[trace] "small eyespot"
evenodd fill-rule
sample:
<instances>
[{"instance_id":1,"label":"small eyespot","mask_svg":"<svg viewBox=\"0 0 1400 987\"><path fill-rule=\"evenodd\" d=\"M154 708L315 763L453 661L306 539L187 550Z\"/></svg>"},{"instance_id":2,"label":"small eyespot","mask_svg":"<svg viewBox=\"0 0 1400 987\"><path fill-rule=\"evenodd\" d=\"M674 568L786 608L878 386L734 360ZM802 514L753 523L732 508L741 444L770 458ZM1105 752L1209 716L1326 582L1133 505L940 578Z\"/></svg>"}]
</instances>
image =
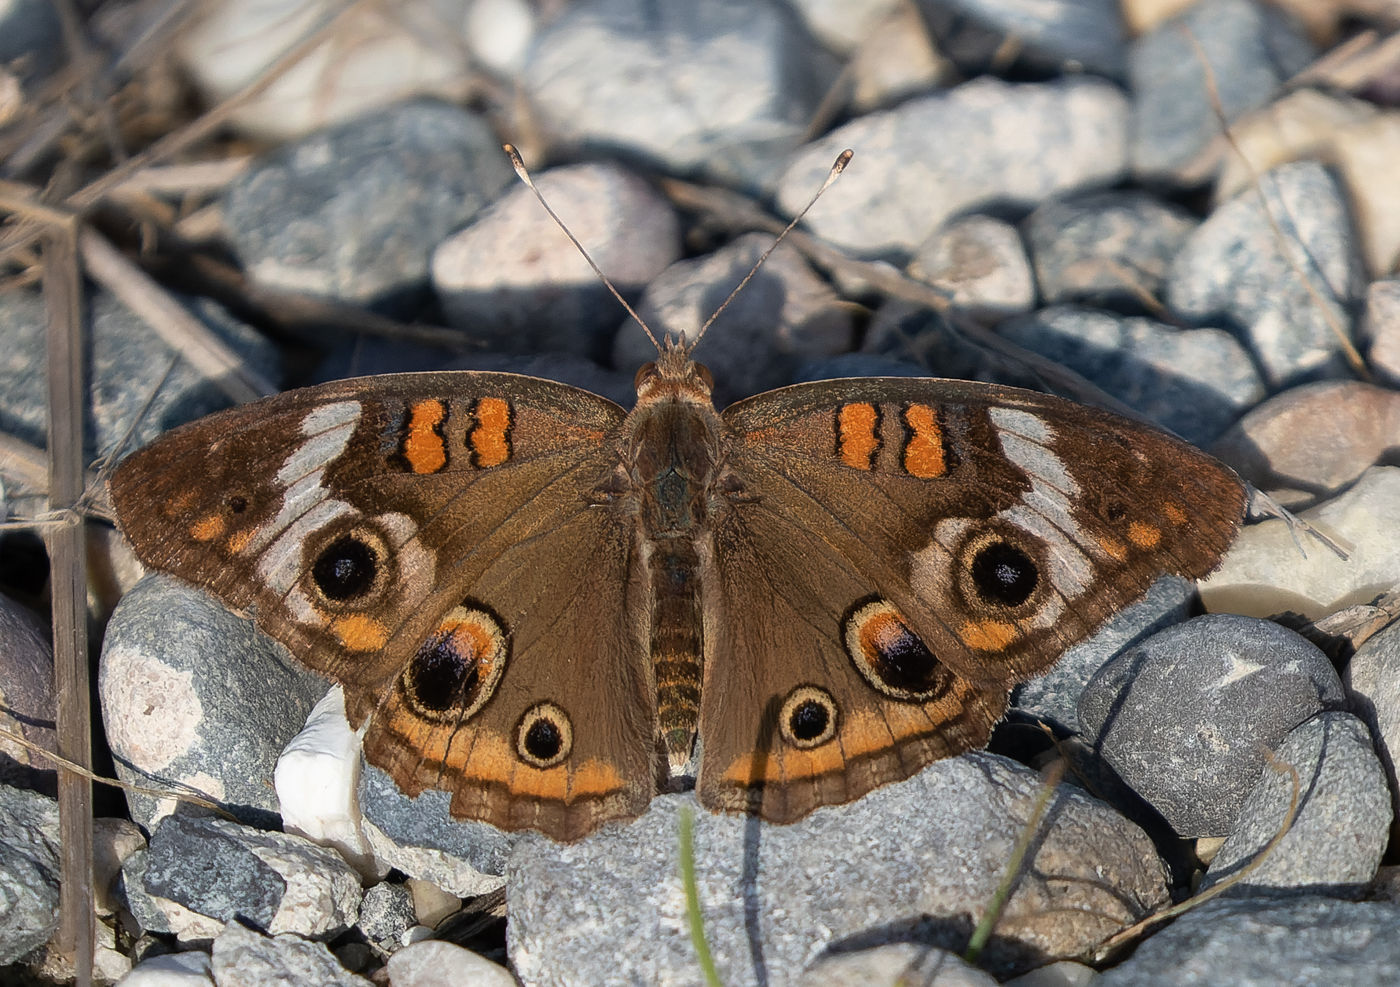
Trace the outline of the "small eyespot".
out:
<instances>
[{"instance_id":1,"label":"small eyespot","mask_svg":"<svg viewBox=\"0 0 1400 987\"><path fill-rule=\"evenodd\" d=\"M317 588L329 601L342 602L362 596L373 587L379 568L378 555L368 543L353 535L345 535L335 540L318 555L312 567L312 577Z\"/></svg>"},{"instance_id":2,"label":"small eyespot","mask_svg":"<svg viewBox=\"0 0 1400 987\"><path fill-rule=\"evenodd\" d=\"M831 695L824 690L814 686L804 685L794 689L783 702L779 715L779 726L783 739L792 746L804 750L812 749L828 742L835 737L838 721L838 709Z\"/></svg>"},{"instance_id":3,"label":"small eyespot","mask_svg":"<svg viewBox=\"0 0 1400 987\"><path fill-rule=\"evenodd\" d=\"M235 494L228 497L226 504L231 513L236 514L241 514L247 509L248 505L247 498L241 495Z\"/></svg>"},{"instance_id":4,"label":"small eyespot","mask_svg":"<svg viewBox=\"0 0 1400 987\"><path fill-rule=\"evenodd\" d=\"M571 720L561 707L549 702L542 702L532 707L523 715L516 728L516 754L527 764L538 769L552 768L563 762L571 754L573 738Z\"/></svg>"},{"instance_id":5,"label":"small eyespot","mask_svg":"<svg viewBox=\"0 0 1400 987\"><path fill-rule=\"evenodd\" d=\"M969 567L973 588L984 602L1006 607L1016 607L1028 600L1034 592L1039 580L1039 570L1035 562L1021 549L1007 542L998 540L989 542L977 549Z\"/></svg>"}]
</instances>

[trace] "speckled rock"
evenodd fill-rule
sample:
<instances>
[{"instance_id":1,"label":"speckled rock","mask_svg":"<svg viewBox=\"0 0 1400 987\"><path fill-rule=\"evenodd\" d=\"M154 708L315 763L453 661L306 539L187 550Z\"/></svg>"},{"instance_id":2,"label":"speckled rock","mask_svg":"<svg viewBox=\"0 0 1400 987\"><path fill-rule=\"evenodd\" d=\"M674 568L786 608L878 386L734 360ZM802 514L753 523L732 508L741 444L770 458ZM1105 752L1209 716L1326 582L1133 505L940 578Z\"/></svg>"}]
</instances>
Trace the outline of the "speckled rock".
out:
<instances>
[{"instance_id":1,"label":"speckled rock","mask_svg":"<svg viewBox=\"0 0 1400 987\"><path fill-rule=\"evenodd\" d=\"M1311 61L1314 53L1299 26L1278 8L1258 0L1203 0L1187 6L1179 17L1158 25L1132 44L1128 58L1128 78L1135 97L1132 155L1134 172L1143 178L1189 180L1205 174L1223 152L1212 147L1221 130L1209 87L1213 86L1227 121L1266 103L1288 79ZM1202 67L1197 46L1210 66L1209 77Z\"/></svg>"},{"instance_id":2,"label":"speckled rock","mask_svg":"<svg viewBox=\"0 0 1400 987\"><path fill-rule=\"evenodd\" d=\"M1120 316L1107 312L1071 306L1056 306L1005 321L998 328L999 335L1076 371L1142 414L1197 445L1214 440L1266 393L1249 354L1232 335L1214 327L1183 331L1146 318Z\"/></svg>"},{"instance_id":3,"label":"speckled rock","mask_svg":"<svg viewBox=\"0 0 1400 987\"><path fill-rule=\"evenodd\" d=\"M85 462L115 451L124 440L123 452L136 448L170 427L231 405L231 399L210 378L180 358L156 333L108 292L96 289L86 296L88 346L85 352L89 404L85 424ZM0 429L43 449L47 440L47 407L44 306L38 291L15 290L0 292L0 391ZM271 345L209 300L189 301L187 311L265 377L277 378L279 359Z\"/></svg>"},{"instance_id":4,"label":"speckled rock","mask_svg":"<svg viewBox=\"0 0 1400 987\"><path fill-rule=\"evenodd\" d=\"M1044 303L1083 302L1090 304L1141 307L1145 298L1158 298L1173 257L1198 222L1186 212L1144 193L1112 191L1074 196L1045 203L1029 215L1022 224L1041 296Z\"/></svg>"},{"instance_id":5,"label":"speckled rock","mask_svg":"<svg viewBox=\"0 0 1400 987\"><path fill-rule=\"evenodd\" d=\"M951 303L962 311L981 318L998 318L1030 310L1035 302L1035 286L1024 246L1015 227L1001 220L986 215L972 215L951 222L922 244L908 266L909 275L946 292Z\"/></svg>"},{"instance_id":6,"label":"speckled rock","mask_svg":"<svg viewBox=\"0 0 1400 987\"><path fill-rule=\"evenodd\" d=\"M442 242L432 254L432 281L448 321L496 349L516 353L542 350L583 355L600 362L608 354L613 333L626 314L576 247L557 226L527 187L518 184L461 230ZM625 298L634 302L641 291L681 254L679 219L671 206L635 173L614 164L586 164L548 170L534 177L538 189Z\"/></svg>"},{"instance_id":7,"label":"speckled rock","mask_svg":"<svg viewBox=\"0 0 1400 987\"><path fill-rule=\"evenodd\" d=\"M1400 781L1397 777L1396 763L1400 753L1400 621L1388 626L1359 647L1345 668L1343 682L1347 692L1349 708L1368 725L1376 753L1388 779L1392 812L1391 843L1400 847Z\"/></svg>"},{"instance_id":8,"label":"speckled rock","mask_svg":"<svg viewBox=\"0 0 1400 987\"><path fill-rule=\"evenodd\" d=\"M59 893L59 825L57 804L54 800L32 792L0 785L0 967L12 963L44 944L57 928Z\"/></svg>"},{"instance_id":9,"label":"speckled rock","mask_svg":"<svg viewBox=\"0 0 1400 987\"><path fill-rule=\"evenodd\" d=\"M857 153L841 179L830 188L804 222L814 233L856 253L885 256L910 253L950 218L989 203L1033 205L1060 192L1117 181L1125 170L1129 106L1120 90L1104 82L1082 78L1052 83L1013 85L986 76L938 94L910 100L891 110L864 115L797 151L778 183L778 203L783 210L793 215L821 185L840 150L853 147Z\"/></svg>"},{"instance_id":10,"label":"speckled rock","mask_svg":"<svg viewBox=\"0 0 1400 987\"><path fill-rule=\"evenodd\" d=\"M214 938L235 919L272 933L292 932L309 937L331 939L355 923L362 895L358 875L335 853L294 835L256 830L222 819L174 815L163 818L152 836L149 849L133 854L122 871L132 912L146 931L172 932L183 942L199 942Z\"/></svg>"},{"instance_id":11,"label":"speckled rock","mask_svg":"<svg viewBox=\"0 0 1400 987\"><path fill-rule=\"evenodd\" d=\"M811 39L789 9L771 0L715 0L702 4L652 4L639 0L584 0L567 5L539 34L523 70L522 83L547 134L566 147L612 147L655 161L674 172L698 173L755 188L771 176L774 163L796 143L836 75L837 63Z\"/></svg>"},{"instance_id":12,"label":"speckled rock","mask_svg":"<svg viewBox=\"0 0 1400 987\"><path fill-rule=\"evenodd\" d=\"M995 755L976 753L937 762L904 783L888 786L846 805L821 809L791 826L768 826L750 818L695 810L695 860L708 937L723 980L738 985L764 980L773 987L811 982L802 971L830 951L912 938L929 945L961 949L971 928L967 915L985 908L1041 786L1036 772ZM518 844L508 867L509 951L515 971L526 983L665 982L695 977L677 859L677 813L695 802L692 795L663 795L632 825L607 827L569 846L526 835ZM1011 899L983 961L999 977L1079 950L1165 901L1164 875L1155 851L1141 831L1096 800L1061 787L1049 812L1035 860Z\"/></svg>"},{"instance_id":13,"label":"speckled rock","mask_svg":"<svg viewBox=\"0 0 1400 987\"><path fill-rule=\"evenodd\" d=\"M277 823L277 804L271 782L277 757L328 687L322 678L294 663L284 649L218 603L213 597L170 577L153 575L124 596L108 624L99 666L99 692L106 731L120 778L145 786L188 786L221 804L238 818L255 825L271 826ZM128 792L133 817L148 829L176 807L176 800ZM186 804L181 811L205 811Z\"/></svg>"},{"instance_id":14,"label":"speckled rock","mask_svg":"<svg viewBox=\"0 0 1400 987\"><path fill-rule=\"evenodd\" d=\"M1191 910L1139 944L1131 957L1106 972L1097 983L1103 987L1164 987L1175 984L1229 984L1241 987L1308 987L1319 984L1392 984L1400 967L1400 905L1346 901L1307 894L1279 900L1220 900L1207 902Z\"/></svg>"},{"instance_id":15,"label":"speckled rock","mask_svg":"<svg viewBox=\"0 0 1400 987\"><path fill-rule=\"evenodd\" d=\"M372 987L371 981L345 970L323 943L308 941L290 933L269 937L231 921L213 944L211 967L217 987L281 987L285 985L319 985L323 987Z\"/></svg>"}]
</instances>

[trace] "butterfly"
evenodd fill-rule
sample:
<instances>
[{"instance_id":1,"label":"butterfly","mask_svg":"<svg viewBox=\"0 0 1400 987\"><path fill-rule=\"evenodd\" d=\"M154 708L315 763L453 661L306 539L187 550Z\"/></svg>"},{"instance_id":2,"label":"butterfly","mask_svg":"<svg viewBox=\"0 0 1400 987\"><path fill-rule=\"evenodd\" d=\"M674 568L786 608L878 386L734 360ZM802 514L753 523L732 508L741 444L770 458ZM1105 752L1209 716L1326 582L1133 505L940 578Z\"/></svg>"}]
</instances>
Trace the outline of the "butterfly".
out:
<instances>
[{"instance_id":1,"label":"butterfly","mask_svg":"<svg viewBox=\"0 0 1400 987\"><path fill-rule=\"evenodd\" d=\"M1216 567L1244 518L1246 488L1228 467L1153 427L1046 394L995 385L928 378L852 378L791 385L715 409L712 378L684 339L667 337L636 377L637 404L629 411L588 391L534 377L473 371L396 374L337 381L271 397L181 426L123 460L109 483L118 522L144 564L200 585L253 619L304 664L343 685L350 722L365 724L364 755L410 797L432 787L449 791L452 815L575 841L607 822L640 816L654 796L692 774L701 804L783 824L910 776L934 760L984 745L1015 684L1038 675L1166 572L1197 579Z\"/></svg>"}]
</instances>

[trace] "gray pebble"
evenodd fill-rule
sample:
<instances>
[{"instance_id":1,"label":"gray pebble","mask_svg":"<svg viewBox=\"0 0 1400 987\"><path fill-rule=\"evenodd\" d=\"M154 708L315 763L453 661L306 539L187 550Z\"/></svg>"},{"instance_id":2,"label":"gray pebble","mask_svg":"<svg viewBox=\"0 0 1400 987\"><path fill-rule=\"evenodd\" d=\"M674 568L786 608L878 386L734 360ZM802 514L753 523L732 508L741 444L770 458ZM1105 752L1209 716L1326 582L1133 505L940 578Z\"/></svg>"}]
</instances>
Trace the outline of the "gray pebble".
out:
<instances>
[{"instance_id":1,"label":"gray pebble","mask_svg":"<svg viewBox=\"0 0 1400 987\"><path fill-rule=\"evenodd\" d=\"M367 889L361 902L356 926L375 949L384 954L393 953L403 945L403 934L416 923L412 893L403 884L380 882Z\"/></svg>"},{"instance_id":2,"label":"gray pebble","mask_svg":"<svg viewBox=\"0 0 1400 987\"><path fill-rule=\"evenodd\" d=\"M125 440L124 453L150 441L164 430L231 405L231 399L209 378L179 358L153 330L106 291L96 290L87 293L86 353L89 401L84 428L86 461L112 452ZM47 445L47 392L44 303L37 292L16 290L0 293L0 430L41 448ZM255 332L230 318L213 301L191 300L188 311L266 377L276 377L279 359L273 347Z\"/></svg>"},{"instance_id":3,"label":"gray pebble","mask_svg":"<svg viewBox=\"0 0 1400 987\"><path fill-rule=\"evenodd\" d=\"M1392 810L1392 842L1400 848L1400 781L1397 777L1396 761L1400 751L1400 622L1391 624L1359 647L1347 665L1343 677L1350 709L1366 723L1374 740L1375 750L1388 780Z\"/></svg>"},{"instance_id":4,"label":"gray pebble","mask_svg":"<svg viewBox=\"0 0 1400 987\"><path fill-rule=\"evenodd\" d=\"M1400 969L1400 905L1354 902L1310 895L1278 900L1216 900L1201 904L1140 943L1130 958L1110 969L1096 982L1103 987L1164 987L1193 984L1228 984L1237 987L1313 987L1324 984L1379 985L1395 983Z\"/></svg>"},{"instance_id":5,"label":"gray pebble","mask_svg":"<svg viewBox=\"0 0 1400 987\"><path fill-rule=\"evenodd\" d=\"M619 148L678 173L700 172L711 178L755 188L772 176L774 164L798 142L836 74L837 63L812 40L790 10L772 0L714 0L698 4L656 4L638 0L582 0L567 5L537 36L521 78L549 137L569 148Z\"/></svg>"},{"instance_id":6,"label":"gray pebble","mask_svg":"<svg viewBox=\"0 0 1400 987\"><path fill-rule=\"evenodd\" d=\"M268 937L232 921L212 944L212 970L215 983L222 987L292 987L296 985L317 985L321 987L373 987L372 982L345 969L323 943L308 941L290 933Z\"/></svg>"},{"instance_id":7,"label":"gray pebble","mask_svg":"<svg viewBox=\"0 0 1400 987\"><path fill-rule=\"evenodd\" d=\"M363 765L358 796L364 816L364 831L377 859L415 878L425 879L463 898L499 888L507 857L517 836L481 822L454 819L449 812L450 794L429 788L413 799L400 792L388 775L367 762Z\"/></svg>"},{"instance_id":8,"label":"gray pebble","mask_svg":"<svg viewBox=\"0 0 1400 987\"><path fill-rule=\"evenodd\" d=\"M1324 164L1305 160L1276 168L1259 177L1268 212L1253 188L1217 208L1191 235L1172 266L1166 298L1173 313L1193 324L1225 325L1238 329L1255 356L1271 388L1344 371L1338 331L1351 338L1351 305L1364 291L1364 279L1345 194Z\"/></svg>"},{"instance_id":9,"label":"gray pebble","mask_svg":"<svg viewBox=\"0 0 1400 987\"><path fill-rule=\"evenodd\" d=\"M1228 835L1264 763L1264 749L1275 747L1294 727L1326 708L1339 707L1343 698L1340 680L1324 653L1302 637L1266 620L1214 613L1171 627L1111 659L1087 684L1079 702L1079 717L1101 757L1182 836Z\"/></svg>"},{"instance_id":10,"label":"gray pebble","mask_svg":"<svg viewBox=\"0 0 1400 987\"><path fill-rule=\"evenodd\" d=\"M614 331L626 314L579 250L551 218L528 187L518 184L461 230L438 245L432 257L432 281L448 321L495 350L516 353L546 351L583 355L598 361L607 359ZM679 221L674 209L640 175L614 164L586 164L548 170L535 177L536 187L625 299L631 301L681 254Z\"/></svg>"},{"instance_id":11,"label":"gray pebble","mask_svg":"<svg viewBox=\"0 0 1400 987\"><path fill-rule=\"evenodd\" d=\"M1145 300L1159 297L1171 261L1198 222L1184 211L1141 192L1110 191L1054 200L1035 209L1021 225L1031 255L1042 300L1046 303L1079 302L1116 307L1142 308Z\"/></svg>"},{"instance_id":12,"label":"gray pebble","mask_svg":"<svg viewBox=\"0 0 1400 987\"><path fill-rule=\"evenodd\" d=\"M915 943L901 942L860 949L827 952L806 969L807 982L828 987L868 987L885 984L917 984L921 987L996 987L998 981L989 974L966 962L955 952Z\"/></svg>"},{"instance_id":13,"label":"gray pebble","mask_svg":"<svg viewBox=\"0 0 1400 987\"><path fill-rule=\"evenodd\" d=\"M1381 381L1393 387L1400 385L1400 279L1383 279L1371 283L1366 292L1364 313L1360 327L1360 335L1368 365Z\"/></svg>"},{"instance_id":14,"label":"gray pebble","mask_svg":"<svg viewBox=\"0 0 1400 987\"><path fill-rule=\"evenodd\" d=\"M708 330L695 356L713 372L716 406L723 407L737 399L790 383L797 366L804 361L849 351L856 331L849 306L841 301L794 247L781 244ZM703 258L677 262L651 282L638 305L638 313L660 340L667 332L693 337L773 243L767 234L750 234ZM630 321L618 331L613 352L613 366L636 368L656 357L652 342Z\"/></svg>"},{"instance_id":15,"label":"gray pebble","mask_svg":"<svg viewBox=\"0 0 1400 987\"><path fill-rule=\"evenodd\" d=\"M201 942L236 920L272 933L290 932L325 939L334 938L355 922L361 898L359 876L333 851L291 834L261 831L222 819L175 814L163 818L153 833L148 849L131 854L123 868L123 880L130 908L144 930L174 934L183 942Z\"/></svg>"},{"instance_id":16,"label":"gray pebble","mask_svg":"<svg viewBox=\"0 0 1400 987\"><path fill-rule=\"evenodd\" d=\"M713 953L724 983L781 985L813 982L802 971L820 956L902 940L961 950L971 929L968 914L980 914L998 883L1042 783L1033 770L994 755L975 753L936 762L904 783L888 786L850 804L822 809L790 826L772 826L741 816L712 814L696 807L693 795L662 795L635 824L607 827L576 844L562 845L529 834L520 840L507 868L510 956L518 976L527 983L673 982L695 977L695 957L688 937L677 853L677 814L684 805L695 811L695 857L700 900ZM1048 811L1039 848L982 958L985 966L1000 977L1080 950L1165 901L1164 875L1155 851L1142 832L1098 801L1062 786Z\"/></svg>"},{"instance_id":17,"label":"gray pebble","mask_svg":"<svg viewBox=\"0 0 1400 987\"><path fill-rule=\"evenodd\" d=\"M1018 54L1028 65L1044 71L1056 68L1087 71L1116 77L1124 72L1127 34L1119 4L1114 0L1050 0L1046 2L1027 2L1023 0L946 0L941 3L924 3L938 16L954 19L968 18L993 36L1015 39L1022 49Z\"/></svg>"},{"instance_id":18,"label":"gray pebble","mask_svg":"<svg viewBox=\"0 0 1400 987\"><path fill-rule=\"evenodd\" d=\"M1120 316L1109 312L1072 306L1055 306L1002 322L996 330L1004 337L1075 371L1140 413L1196 445L1206 444L1219 436L1265 395L1265 388L1249 354L1232 335L1218 328L1178 329L1147 318Z\"/></svg>"},{"instance_id":19,"label":"gray pebble","mask_svg":"<svg viewBox=\"0 0 1400 987\"><path fill-rule=\"evenodd\" d=\"M1081 77L1040 84L1010 84L986 76L933 95L912 99L891 110L864 115L809 144L794 154L778 183L777 200L782 211L794 215L821 185L838 153L847 147L857 151L848 168L806 217L804 224L816 234L861 255L907 256L952 217L994 203L1002 207L1031 206L1066 190L1114 183L1126 172L1129 105L1121 91L1106 82Z\"/></svg>"},{"instance_id":20,"label":"gray pebble","mask_svg":"<svg viewBox=\"0 0 1400 987\"><path fill-rule=\"evenodd\" d=\"M1025 715L1037 718L1073 734L1080 731L1078 703L1085 686L1099 669L1115 655L1169 626L1179 623L1188 617L1195 596L1192 584L1178 576L1167 576L1155 581L1142 598L1117 613L1092 636L1067 650L1046 675L1021 684L1012 693L1012 708Z\"/></svg>"},{"instance_id":21,"label":"gray pebble","mask_svg":"<svg viewBox=\"0 0 1400 987\"><path fill-rule=\"evenodd\" d=\"M1214 857L1201 890L1231 877L1264 853L1261 865L1224 893L1234 896L1275 892L1281 889L1305 889L1341 897L1360 897L1375 874L1387 842L1392 817L1390 792L1366 725L1347 712L1325 712L1293 729L1278 747L1274 758L1297 771L1299 784L1297 814L1279 844L1265 850L1283 827L1294 793L1292 775L1267 765L1242 807L1232 833Z\"/></svg>"},{"instance_id":22,"label":"gray pebble","mask_svg":"<svg viewBox=\"0 0 1400 987\"><path fill-rule=\"evenodd\" d=\"M943 290L959 310L979 319L993 319L1031 310L1035 303L1035 285L1021 237L1014 226L991 216L973 215L953 221L920 246L908 267L909 276Z\"/></svg>"},{"instance_id":23,"label":"gray pebble","mask_svg":"<svg viewBox=\"0 0 1400 987\"><path fill-rule=\"evenodd\" d=\"M27 791L0 784L0 967L13 963L44 944L57 928L59 895L59 827L57 803L52 799Z\"/></svg>"},{"instance_id":24,"label":"gray pebble","mask_svg":"<svg viewBox=\"0 0 1400 987\"><path fill-rule=\"evenodd\" d=\"M466 223L513 179L511 168L490 128L477 116L448 104L421 102L397 105L314 134L263 156L227 190L224 202L226 227L238 255L255 281L272 288L397 309L420 299L426 290L430 252L448 233Z\"/></svg>"},{"instance_id":25,"label":"gray pebble","mask_svg":"<svg viewBox=\"0 0 1400 987\"><path fill-rule=\"evenodd\" d=\"M1274 5L1254 0L1199 0L1178 17L1159 24L1133 44L1128 55L1128 73L1135 104L1132 143L1133 170L1141 179L1197 180L1207 166L1200 160L1219 137L1221 128L1207 80L1212 80L1227 122L1268 102L1288 79L1313 60L1315 53L1298 25ZM1210 67L1208 75L1196 46Z\"/></svg>"}]
</instances>

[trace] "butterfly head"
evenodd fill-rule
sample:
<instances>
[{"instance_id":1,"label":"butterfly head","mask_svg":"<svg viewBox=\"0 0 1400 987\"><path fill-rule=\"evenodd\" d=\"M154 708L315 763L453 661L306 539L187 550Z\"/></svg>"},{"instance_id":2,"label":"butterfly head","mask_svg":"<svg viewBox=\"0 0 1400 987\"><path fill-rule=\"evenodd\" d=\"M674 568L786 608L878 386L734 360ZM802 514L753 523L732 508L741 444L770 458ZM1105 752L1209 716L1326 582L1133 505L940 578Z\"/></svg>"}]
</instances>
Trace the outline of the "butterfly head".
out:
<instances>
[{"instance_id":1,"label":"butterfly head","mask_svg":"<svg viewBox=\"0 0 1400 987\"><path fill-rule=\"evenodd\" d=\"M713 376L707 367L691 359L693 348L682 336L668 334L660 347L657 360L646 364L639 369L633 381L639 401L660 396L664 392L688 391L709 402L714 386Z\"/></svg>"}]
</instances>

